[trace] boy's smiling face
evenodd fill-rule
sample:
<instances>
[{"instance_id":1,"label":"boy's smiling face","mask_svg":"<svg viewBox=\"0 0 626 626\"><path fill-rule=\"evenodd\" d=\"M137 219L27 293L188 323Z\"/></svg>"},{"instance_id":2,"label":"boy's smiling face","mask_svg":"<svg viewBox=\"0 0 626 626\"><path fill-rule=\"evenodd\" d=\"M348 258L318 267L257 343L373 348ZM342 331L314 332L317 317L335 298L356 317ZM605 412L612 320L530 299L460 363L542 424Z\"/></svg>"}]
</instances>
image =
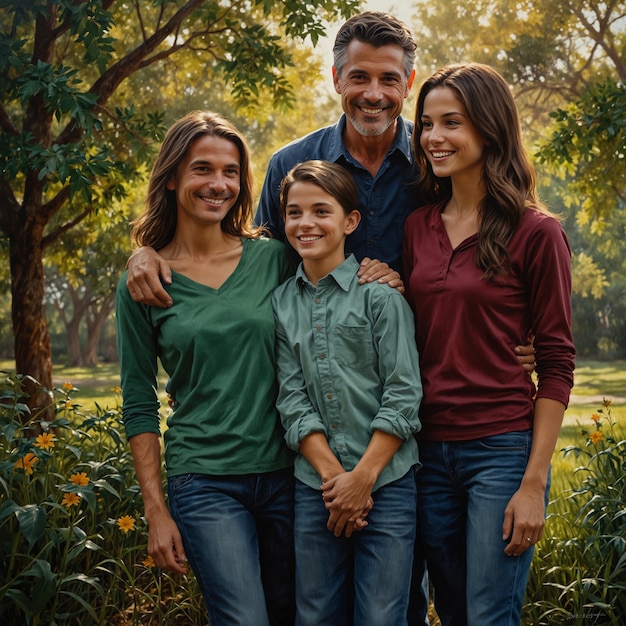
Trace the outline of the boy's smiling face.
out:
<instances>
[{"instance_id":1,"label":"boy's smiling face","mask_svg":"<svg viewBox=\"0 0 626 626\"><path fill-rule=\"evenodd\" d=\"M305 263L305 269L315 266L327 274L344 261L344 247L345 237L355 230L360 220L360 214L356 211L346 214L343 208L335 198L313 183L299 181L292 184L288 193L285 214L285 230L288 241L298 253Z\"/></svg>"}]
</instances>

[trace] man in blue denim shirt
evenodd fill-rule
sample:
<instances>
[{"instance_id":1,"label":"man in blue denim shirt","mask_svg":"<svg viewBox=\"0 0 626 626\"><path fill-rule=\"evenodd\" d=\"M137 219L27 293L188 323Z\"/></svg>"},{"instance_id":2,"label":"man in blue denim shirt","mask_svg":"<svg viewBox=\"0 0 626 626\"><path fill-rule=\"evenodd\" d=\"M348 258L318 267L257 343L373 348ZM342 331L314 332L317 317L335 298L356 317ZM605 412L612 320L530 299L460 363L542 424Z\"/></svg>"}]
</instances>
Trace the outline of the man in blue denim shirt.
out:
<instances>
[{"instance_id":1,"label":"man in blue denim shirt","mask_svg":"<svg viewBox=\"0 0 626 626\"><path fill-rule=\"evenodd\" d=\"M351 18L339 29L334 46L333 80L336 92L340 95L344 113L336 124L318 130L285 146L274 154L269 163L255 221L267 227L275 237L284 240L284 224L279 212L279 189L282 179L296 163L312 159L318 159L338 163L350 172L357 185L362 219L357 229L346 241L346 253L353 253L359 262L366 258L380 260L399 272L401 268L401 243L405 218L419 205L411 183L415 177L411 139L413 124L401 117L404 101L408 95L415 75L414 64L416 45L407 27L391 15L377 12L366 12Z\"/></svg>"}]
</instances>

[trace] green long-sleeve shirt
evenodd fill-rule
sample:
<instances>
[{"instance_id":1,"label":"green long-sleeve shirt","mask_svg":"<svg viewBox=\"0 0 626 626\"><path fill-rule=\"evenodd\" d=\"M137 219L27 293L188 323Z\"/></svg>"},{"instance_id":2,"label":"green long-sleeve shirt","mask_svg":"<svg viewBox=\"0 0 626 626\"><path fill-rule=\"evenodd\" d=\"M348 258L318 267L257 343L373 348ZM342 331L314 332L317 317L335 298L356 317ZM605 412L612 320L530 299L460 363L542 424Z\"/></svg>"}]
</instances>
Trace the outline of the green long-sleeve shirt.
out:
<instances>
[{"instance_id":1,"label":"green long-sleeve shirt","mask_svg":"<svg viewBox=\"0 0 626 626\"><path fill-rule=\"evenodd\" d=\"M402 295L388 286L375 283L360 285L357 277L358 263L352 255L315 286L308 281L300 265L295 277L275 290L273 304L276 320L278 373L280 388L277 404L286 433L286 442L297 452L302 439L314 432L324 433L332 450L345 470L352 470L363 455L376 429L396 436L404 441L380 475L374 487L376 489L403 476L419 459L414 435L420 428L418 413L422 392L412 313ZM295 476L312 488L320 489L321 478L312 466L301 454L295 459Z\"/></svg>"},{"instance_id":2,"label":"green long-sleeve shirt","mask_svg":"<svg viewBox=\"0 0 626 626\"><path fill-rule=\"evenodd\" d=\"M127 290L124 275L119 283L117 294L117 331L123 395L123 416L127 437L146 432L160 433L157 395L157 357L170 377L170 390L178 405L169 417L164 435L167 476L191 473L226 475L267 472L290 466L292 455L284 444L283 431L275 407L277 389L275 372L274 323L271 302L272 290L293 272L283 244L269 239L242 239L243 249L239 264L220 289L213 289L174 272L172 284L165 287L175 303L167 310L133 302Z\"/></svg>"}]
</instances>

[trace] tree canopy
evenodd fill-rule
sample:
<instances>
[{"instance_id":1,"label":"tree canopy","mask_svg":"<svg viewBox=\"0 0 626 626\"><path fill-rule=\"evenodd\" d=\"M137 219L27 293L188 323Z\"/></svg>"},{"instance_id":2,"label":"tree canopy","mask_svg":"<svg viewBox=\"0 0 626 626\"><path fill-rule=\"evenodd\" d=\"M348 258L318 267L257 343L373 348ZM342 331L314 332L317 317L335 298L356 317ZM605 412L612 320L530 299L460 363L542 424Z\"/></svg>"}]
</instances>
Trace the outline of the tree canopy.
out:
<instances>
[{"instance_id":1,"label":"tree canopy","mask_svg":"<svg viewBox=\"0 0 626 626\"><path fill-rule=\"evenodd\" d=\"M357 0L323 0L313 3L290 0L156 0L146 3L111 0L34 0L27 2L1 2L0 27L0 174L0 228L9 245L15 359L17 372L33 376L46 387L52 387L52 370L49 335L43 308L44 286L43 255L45 249L90 215L123 196L151 156L151 146L161 138L164 128L164 103L159 101L159 68L193 59L202 66L204 81L228 85L235 106L252 107L268 99L278 109L290 106L294 97L285 75L292 63L292 43L308 39L314 43L325 32L327 21L355 13ZM158 101L153 110L133 103L133 92L138 102ZM181 99L194 88L192 83L178 86Z\"/></svg>"}]
</instances>

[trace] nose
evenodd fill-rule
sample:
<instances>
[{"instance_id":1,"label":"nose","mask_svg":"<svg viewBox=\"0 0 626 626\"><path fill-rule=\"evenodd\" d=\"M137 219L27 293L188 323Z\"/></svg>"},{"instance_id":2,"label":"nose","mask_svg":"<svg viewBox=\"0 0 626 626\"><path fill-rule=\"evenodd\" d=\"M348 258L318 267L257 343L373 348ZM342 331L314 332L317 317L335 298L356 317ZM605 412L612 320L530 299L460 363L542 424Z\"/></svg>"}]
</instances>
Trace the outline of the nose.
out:
<instances>
[{"instance_id":1,"label":"nose","mask_svg":"<svg viewBox=\"0 0 626 626\"><path fill-rule=\"evenodd\" d=\"M433 124L430 130L428 138L431 143L435 144L440 143L444 141L441 130L441 126L437 124Z\"/></svg>"},{"instance_id":2,"label":"nose","mask_svg":"<svg viewBox=\"0 0 626 626\"><path fill-rule=\"evenodd\" d=\"M382 86L378 80L373 79L370 80L364 93L364 98L369 101L378 102L382 100L384 92Z\"/></svg>"},{"instance_id":3,"label":"nose","mask_svg":"<svg viewBox=\"0 0 626 626\"><path fill-rule=\"evenodd\" d=\"M227 189L226 178L222 172L215 172L211 178L210 183L211 188L217 191L223 191Z\"/></svg>"},{"instance_id":4,"label":"nose","mask_svg":"<svg viewBox=\"0 0 626 626\"><path fill-rule=\"evenodd\" d=\"M312 227L314 223L313 216L309 211L303 211L299 223L301 228L307 229Z\"/></svg>"}]
</instances>

